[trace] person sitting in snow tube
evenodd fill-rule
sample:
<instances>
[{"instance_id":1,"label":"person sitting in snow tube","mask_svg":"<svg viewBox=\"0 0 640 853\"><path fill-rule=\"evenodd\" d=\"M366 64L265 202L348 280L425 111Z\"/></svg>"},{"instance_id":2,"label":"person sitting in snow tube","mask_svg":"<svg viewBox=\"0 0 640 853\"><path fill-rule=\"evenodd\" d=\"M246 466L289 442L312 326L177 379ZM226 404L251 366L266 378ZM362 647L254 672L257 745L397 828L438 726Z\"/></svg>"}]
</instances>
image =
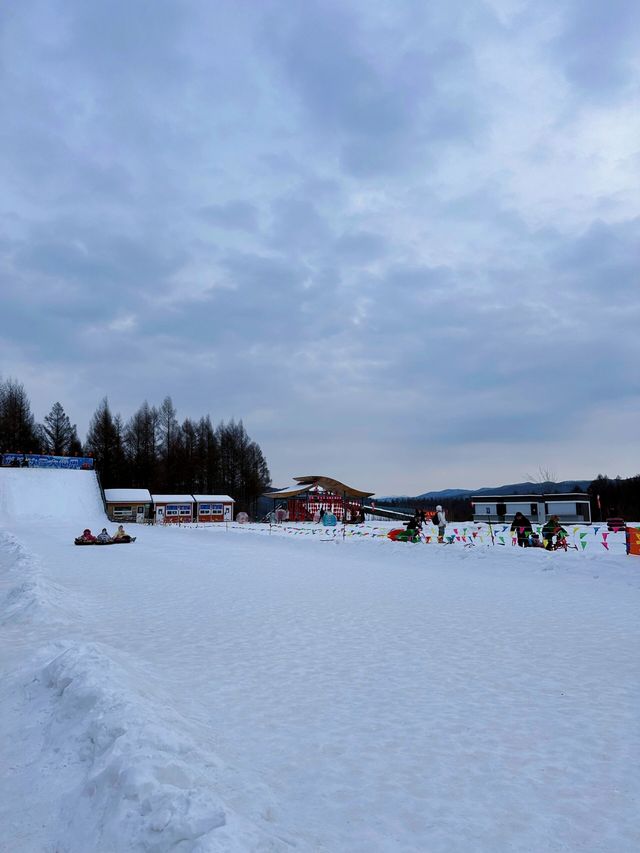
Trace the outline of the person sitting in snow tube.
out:
<instances>
[{"instance_id":1,"label":"person sitting in snow tube","mask_svg":"<svg viewBox=\"0 0 640 853\"><path fill-rule=\"evenodd\" d=\"M100 534L96 538L96 544L111 544L113 540L112 539L105 528L103 528Z\"/></svg>"},{"instance_id":2,"label":"person sitting in snow tube","mask_svg":"<svg viewBox=\"0 0 640 853\"><path fill-rule=\"evenodd\" d=\"M113 543L129 543L135 541L135 537L132 537L125 532L123 525L119 525L115 533L112 538Z\"/></svg>"},{"instance_id":3,"label":"person sitting in snow tube","mask_svg":"<svg viewBox=\"0 0 640 853\"><path fill-rule=\"evenodd\" d=\"M81 545L88 544L94 544L96 541L96 537L92 534L90 529L86 528L81 535L74 540L75 544Z\"/></svg>"},{"instance_id":4,"label":"person sitting in snow tube","mask_svg":"<svg viewBox=\"0 0 640 853\"><path fill-rule=\"evenodd\" d=\"M415 542L419 540L420 536L420 528L419 517L416 515L406 523L406 541L410 541Z\"/></svg>"}]
</instances>

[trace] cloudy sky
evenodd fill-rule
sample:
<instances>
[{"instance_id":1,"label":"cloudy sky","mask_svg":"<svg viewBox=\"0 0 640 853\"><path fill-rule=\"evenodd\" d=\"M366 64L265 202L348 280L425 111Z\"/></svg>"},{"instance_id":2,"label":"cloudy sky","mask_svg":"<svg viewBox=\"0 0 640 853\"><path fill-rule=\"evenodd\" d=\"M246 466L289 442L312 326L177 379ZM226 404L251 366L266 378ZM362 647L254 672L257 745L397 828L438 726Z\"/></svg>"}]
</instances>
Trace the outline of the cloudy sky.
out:
<instances>
[{"instance_id":1,"label":"cloudy sky","mask_svg":"<svg viewBox=\"0 0 640 853\"><path fill-rule=\"evenodd\" d=\"M543 466L563 478L640 473L640 283L638 279L640 204L640 18L633 0L67 0L27 0L4 5L0 15L0 372L24 382L39 420L58 399L82 433L102 396L127 419L145 399L157 404L169 393L181 416L239 417L264 450L276 485L286 485L294 475L324 473L379 493L415 493L435 488L488 486L519 480Z\"/></svg>"}]
</instances>

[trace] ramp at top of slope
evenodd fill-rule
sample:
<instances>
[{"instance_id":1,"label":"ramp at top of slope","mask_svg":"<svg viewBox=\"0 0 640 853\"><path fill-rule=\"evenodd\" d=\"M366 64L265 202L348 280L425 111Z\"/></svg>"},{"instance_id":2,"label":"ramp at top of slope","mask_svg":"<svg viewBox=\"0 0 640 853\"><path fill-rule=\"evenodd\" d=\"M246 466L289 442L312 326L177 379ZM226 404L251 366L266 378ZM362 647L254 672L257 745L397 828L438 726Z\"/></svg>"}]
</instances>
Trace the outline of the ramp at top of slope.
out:
<instances>
[{"instance_id":1,"label":"ramp at top of slope","mask_svg":"<svg viewBox=\"0 0 640 853\"><path fill-rule=\"evenodd\" d=\"M69 470L0 468L0 522L72 521L80 525L107 521L95 471Z\"/></svg>"}]
</instances>

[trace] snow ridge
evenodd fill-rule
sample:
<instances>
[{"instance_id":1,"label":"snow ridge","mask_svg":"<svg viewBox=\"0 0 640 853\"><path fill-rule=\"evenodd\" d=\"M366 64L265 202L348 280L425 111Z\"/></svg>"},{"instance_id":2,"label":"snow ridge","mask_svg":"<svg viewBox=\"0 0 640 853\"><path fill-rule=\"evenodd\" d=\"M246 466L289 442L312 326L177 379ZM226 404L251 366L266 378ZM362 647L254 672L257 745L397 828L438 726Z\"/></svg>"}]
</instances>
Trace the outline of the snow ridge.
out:
<instances>
[{"instance_id":1,"label":"snow ridge","mask_svg":"<svg viewBox=\"0 0 640 853\"><path fill-rule=\"evenodd\" d=\"M217 757L200 752L178 715L135 688L140 681L133 665L102 644L58 644L56 656L22 682L25 699L44 725L43 757L48 772L67 780L60 802L60 814L55 826L62 828L52 848L60 853L79 853L90 850L100 853L117 850L194 853L214 851L284 851L291 848L285 840L271 837L227 808L219 797L211 793L220 787L219 774L225 769Z\"/></svg>"},{"instance_id":2,"label":"snow ridge","mask_svg":"<svg viewBox=\"0 0 640 853\"><path fill-rule=\"evenodd\" d=\"M0 530L0 626L24 620L41 621L51 618L56 611L68 610L69 596L58 586L44 579L36 559L31 555L14 535Z\"/></svg>"}]
</instances>

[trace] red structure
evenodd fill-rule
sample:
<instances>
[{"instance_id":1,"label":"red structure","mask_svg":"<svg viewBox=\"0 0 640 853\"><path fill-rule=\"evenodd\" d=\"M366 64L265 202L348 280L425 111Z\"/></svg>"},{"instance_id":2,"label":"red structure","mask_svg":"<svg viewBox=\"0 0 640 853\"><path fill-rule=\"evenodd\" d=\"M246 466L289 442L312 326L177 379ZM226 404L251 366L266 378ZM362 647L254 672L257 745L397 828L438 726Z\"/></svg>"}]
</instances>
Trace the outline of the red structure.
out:
<instances>
[{"instance_id":1,"label":"red structure","mask_svg":"<svg viewBox=\"0 0 640 853\"><path fill-rule=\"evenodd\" d=\"M361 519L363 502L374 494L350 487L332 478L317 476L296 477L297 486L266 494L274 500L274 508L286 504L288 511L288 520L296 522L313 521L316 514L322 510L333 513L339 521L355 522Z\"/></svg>"}]
</instances>

